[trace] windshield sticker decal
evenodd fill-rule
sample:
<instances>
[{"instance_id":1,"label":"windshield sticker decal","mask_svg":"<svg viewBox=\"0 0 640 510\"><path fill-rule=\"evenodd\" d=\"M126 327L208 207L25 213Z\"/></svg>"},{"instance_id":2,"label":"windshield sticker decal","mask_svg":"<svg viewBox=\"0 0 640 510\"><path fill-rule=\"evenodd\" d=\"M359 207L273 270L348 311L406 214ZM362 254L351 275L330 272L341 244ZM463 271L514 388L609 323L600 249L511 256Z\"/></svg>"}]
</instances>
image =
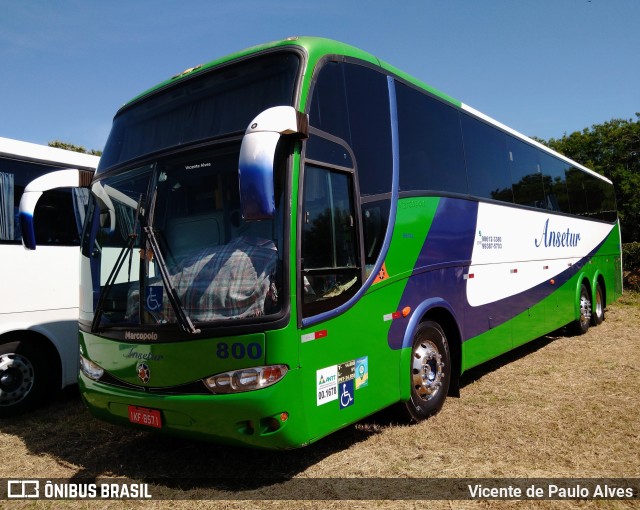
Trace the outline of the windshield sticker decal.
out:
<instances>
[{"instance_id":1,"label":"windshield sticker decal","mask_svg":"<svg viewBox=\"0 0 640 510\"><path fill-rule=\"evenodd\" d=\"M159 286L147 286L145 296L146 310L150 312L158 312L162 311L163 307L163 287Z\"/></svg>"}]
</instances>

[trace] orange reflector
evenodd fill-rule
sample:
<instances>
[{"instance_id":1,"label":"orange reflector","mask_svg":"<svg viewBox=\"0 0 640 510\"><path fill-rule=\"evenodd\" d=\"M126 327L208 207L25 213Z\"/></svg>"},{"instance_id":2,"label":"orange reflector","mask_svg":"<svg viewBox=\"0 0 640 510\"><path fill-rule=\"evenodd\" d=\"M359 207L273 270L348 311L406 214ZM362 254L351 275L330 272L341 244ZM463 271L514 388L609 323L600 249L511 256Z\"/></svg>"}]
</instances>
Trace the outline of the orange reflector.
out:
<instances>
[{"instance_id":1,"label":"orange reflector","mask_svg":"<svg viewBox=\"0 0 640 510\"><path fill-rule=\"evenodd\" d=\"M411 310L411 308L407 306L408 307L403 308L402 312L402 316L405 317L406 317L410 314Z\"/></svg>"},{"instance_id":2,"label":"orange reflector","mask_svg":"<svg viewBox=\"0 0 640 510\"><path fill-rule=\"evenodd\" d=\"M555 280L553 279L551 279L550 282L551 285L554 285L555 284Z\"/></svg>"},{"instance_id":3,"label":"orange reflector","mask_svg":"<svg viewBox=\"0 0 640 510\"><path fill-rule=\"evenodd\" d=\"M282 412L280 415L280 421L282 422L286 422L288 420L289 416L290 415L286 412Z\"/></svg>"}]
</instances>

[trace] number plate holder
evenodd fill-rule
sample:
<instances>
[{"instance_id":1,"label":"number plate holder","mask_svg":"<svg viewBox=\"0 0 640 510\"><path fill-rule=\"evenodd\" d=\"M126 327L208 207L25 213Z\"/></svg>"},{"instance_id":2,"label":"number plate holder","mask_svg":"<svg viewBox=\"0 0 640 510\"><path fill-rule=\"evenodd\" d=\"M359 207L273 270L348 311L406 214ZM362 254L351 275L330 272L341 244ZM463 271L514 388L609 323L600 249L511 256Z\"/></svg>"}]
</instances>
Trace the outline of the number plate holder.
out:
<instances>
[{"instance_id":1,"label":"number plate holder","mask_svg":"<svg viewBox=\"0 0 640 510\"><path fill-rule=\"evenodd\" d=\"M162 428L162 423L161 414L159 410L152 409L130 405L128 407L129 421L133 423L156 428Z\"/></svg>"}]
</instances>

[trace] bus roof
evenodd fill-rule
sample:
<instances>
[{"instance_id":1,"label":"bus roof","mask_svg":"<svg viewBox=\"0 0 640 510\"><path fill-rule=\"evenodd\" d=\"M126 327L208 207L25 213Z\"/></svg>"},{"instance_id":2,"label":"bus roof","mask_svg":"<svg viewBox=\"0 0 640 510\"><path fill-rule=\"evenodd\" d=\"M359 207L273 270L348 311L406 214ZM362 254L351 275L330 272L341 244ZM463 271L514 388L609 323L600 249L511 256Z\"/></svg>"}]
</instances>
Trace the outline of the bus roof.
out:
<instances>
[{"instance_id":1,"label":"bus roof","mask_svg":"<svg viewBox=\"0 0 640 510\"><path fill-rule=\"evenodd\" d=\"M38 144L0 137L0 156L46 164L62 165L77 168L96 170L100 158L97 156Z\"/></svg>"}]
</instances>

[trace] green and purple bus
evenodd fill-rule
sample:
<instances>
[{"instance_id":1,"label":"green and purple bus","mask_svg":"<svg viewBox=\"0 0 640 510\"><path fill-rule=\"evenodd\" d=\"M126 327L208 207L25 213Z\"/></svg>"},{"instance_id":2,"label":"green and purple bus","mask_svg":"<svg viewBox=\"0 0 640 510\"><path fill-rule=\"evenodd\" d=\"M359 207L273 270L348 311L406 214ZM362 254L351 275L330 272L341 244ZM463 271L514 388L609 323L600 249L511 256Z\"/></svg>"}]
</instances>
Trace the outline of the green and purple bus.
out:
<instances>
[{"instance_id":1,"label":"green and purple bus","mask_svg":"<svg viewBox=\"0 0 640 510\"><path fill-rule=\"evenodd\" d=\"M83 399L93 415L110 422L223 443L282 449L303 446L389 406L398 404L413 422L437 413L448 394L458 393L461 373L522 344L569 324L580 334L603 320L605 307L622 293L620 234L612 182L362 51L332 40L300 37L258 46L184 72L133 99L117 113L95 177L81 245L80 386Z\"/></svg>"}]
</instances>

